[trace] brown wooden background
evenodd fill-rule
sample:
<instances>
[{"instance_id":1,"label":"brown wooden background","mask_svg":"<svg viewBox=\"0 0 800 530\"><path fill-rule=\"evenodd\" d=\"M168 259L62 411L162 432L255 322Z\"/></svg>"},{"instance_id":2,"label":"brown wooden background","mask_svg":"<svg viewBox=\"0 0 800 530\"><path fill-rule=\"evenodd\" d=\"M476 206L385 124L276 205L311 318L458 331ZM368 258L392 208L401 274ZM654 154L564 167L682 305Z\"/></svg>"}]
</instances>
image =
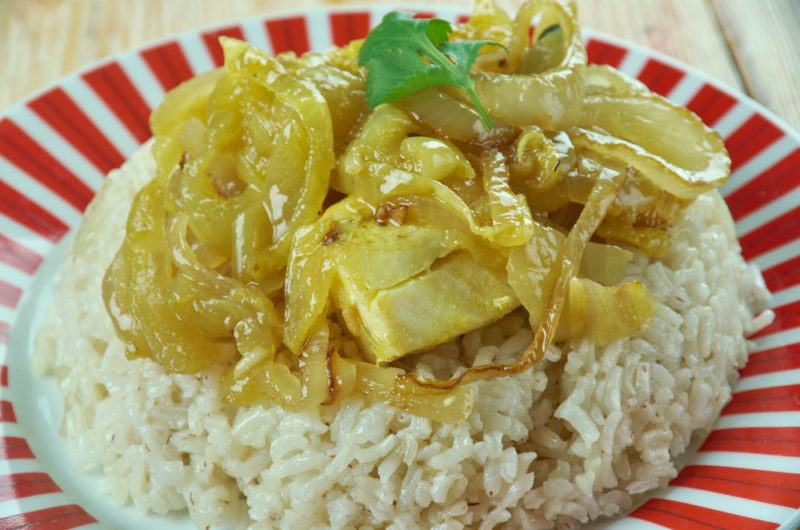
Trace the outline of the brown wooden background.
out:
<instances>
[{"instance_id":1,"label":"brown wooden background","mask_svg":"<svg viewBox=\"0 0 800 530\"><path fill-rule=\"evenodd\" d=\"M582 25L619 37L626 38L663 52L698 68L758 100L796 128L800 129L800 0L579 0ZM149 40L187 29L261 13L274 9L298 9L317 5L346 3L332 0L0 0L0 111L58 77L87 63ZM470 0L424 0L423 4L471 4ZM521 0L504 0L501 4L512 9Z\"/></svg>"}]
</instances>

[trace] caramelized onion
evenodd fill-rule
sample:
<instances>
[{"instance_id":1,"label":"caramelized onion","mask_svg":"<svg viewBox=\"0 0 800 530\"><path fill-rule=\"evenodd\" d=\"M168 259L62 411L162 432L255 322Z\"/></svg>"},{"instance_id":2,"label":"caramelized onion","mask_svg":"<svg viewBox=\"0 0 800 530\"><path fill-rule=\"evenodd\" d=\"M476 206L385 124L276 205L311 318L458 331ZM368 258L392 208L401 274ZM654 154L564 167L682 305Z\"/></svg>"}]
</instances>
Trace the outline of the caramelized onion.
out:
<instances>
[{"instance_id":1,"label":"caramelized onion","mask_svg":"<svg viewBox=\"0 0 800 530\"><path fill-rule=\"evenodd\" d=\"M638 84L628 81L625 76L607 67L591 65L588 69L592 78L606 81L608 85L602 86L596 81L584 103L580 126L570 134L576 147L632 167L656 186L678 198L691 199L708 190L723 184L729 175L730 161L719 134L706 126L696 115L656 94L642 91ZM623 90L626 83L632 84L628 91Z\"/></svg>"},{"instance_id":2,"label":"caramelized onion","mask_svg":"<svg viewBox=\"0 0 800 530\"><path fill-rule=\"evenodd\" d=\"M156 179L143 189L136 197L128 220L126 240L104 277L103 296L107 310L118 332L126 341L131 352L138 356L151 355L168 370L181 373L192 373L206 368L225 357L226 349L222 344L189 322L183 320L172 310L169 298L170 270L171 266L170 253L166 247L164 217L164 186Z\"/></svg>"},{"instance_id":3,"label":"caramelized onion","mask_svg":"<svg viewBox=\"0 0 800 530\"><path fill-rule=\"evenodd\" d=\"M442 89L430 89L410 95L400 102L400 106L414 117L419 123L435 131L437 135L450 139L485 146L499 145L507 143L517 136L518 129L510 126L499 120L494 120L494 127L490 129L486 127L480 116L473 106L460 100Z\"/></svg>"},{"instance_id":4,"label":"caramelized onion","mask_svg":"<svg viewBox=\"0 0 800 530\"><path fill-rule=\"evenodd\" d=\"M585 338L600 346L605 345L638 332L653 316L655 308L655 302L652 296L639 281L630 281L614 286L605 286L585 278L572 278L569 285L567 303L557 331L557 340ZM607 317L614 314L613 318Z\"/></svg>"},{"instance_id":5,"label":"caramelized onion","mask_svg":"<svg viewBox=\"0 0 800 530\"><path fill-rule=\"evenodd\" d=\"M516 181L524 181L526 186L538 192L545 192L551 189L560 181L564 168L562 164L562 156L555 143L538 127L532 126L527 128L520 134L515 143L514 156L511 166L511 172Z\"/></svg>"},{"instance_id":6,"label":"caramelized onion","mask_svg":"<svg viewBox=\"0 0 800 530\"><path fill-rule=\"evenodd\" d=\"M564 53L559 63L535 74L507 73L475 72L475 88L481 102L493 117L520 127L536 125L544 129L565 129L577 123L580 117L583 98L583 81L581 77L582 68L586 63L586 53L575 20L575 14L571 5L561 0L534 0L521 7L515 22L515 38L509 49L509 66L514 69L522 57L523 50L528 47L528 29L531 18L537 17L538 21L534 39L554 23L559 25L564 45Z\"/></svg>"},{"instance_id":7,"label":"caramelized onion","mask_svg":"<svg viewBox=\"0 0 800 530\"><path fill-rule=\"evenodd\" d=\"M124 242L104 277L102 298L129 355L151 357L171 372L194 373L219 363L224 369L223 398L231 407L274 402L289 410L316 410L354 394L447 424L467 419L476 398L470 382L518 373L531 367L554 341L585 337L600 345L640 331L655 310L655 302L640 283L624 281L634 253L602 241L624 244L658 257L669 247L669 229L688 203L726 180L730 164L721 139L695 116L608 67L587 66L573 1L531 0L513 20L489 0L480 0L475 15L453 33L456 38L495 40L505 47L484 47L472 70L477 95L496 125L489 130L460 91L432 88L366 112L363 71L358 67L359 40L329 53L272 57L243 42L222 38L226 66L183 84L169 93L151 118L158 174L134 199ZM388 365L406 354L424 350L502 317L521 304L528 310L535 340L514 364L477 366L446 380L427 379ZM721 199L702 195L722 218ZM330 324L334 314L346 328L341 335Z\"/></svg>"},{"instance_id":8,"label":"caramelized onion","mask_svg":"<svg viewBox=\"0 0 800 530\"><path fill-rule=\"evenodd\" d=\"M365 362L355 361L356 369L356 391L371 398L418 416L429 417L433 415L437 420L446 423L457 423L465 419L472 410L475 396L474 389L464 387L449 391L432 388L428 385L420 385L413 378L403 374L399 369L380 367Z\"/></svg>"}]
</instances>

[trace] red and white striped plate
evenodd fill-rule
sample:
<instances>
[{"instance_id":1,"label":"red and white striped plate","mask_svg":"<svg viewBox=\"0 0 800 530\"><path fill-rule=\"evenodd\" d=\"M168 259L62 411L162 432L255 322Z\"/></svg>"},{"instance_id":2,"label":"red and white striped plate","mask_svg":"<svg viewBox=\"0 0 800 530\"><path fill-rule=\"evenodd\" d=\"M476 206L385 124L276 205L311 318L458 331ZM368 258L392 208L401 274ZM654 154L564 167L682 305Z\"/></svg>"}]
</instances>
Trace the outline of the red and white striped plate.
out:
<instances>
[{"instance_id":1,"label":"red and white striped plate","mask_svg":"<svg viewBox=\"0 0 800 530\"><path fill-rule=\"evenodd\" d=\"M175 519L146 519L99 497L69 470L65 453L48 418L49 410L32 390L28 354L33 317L63 253L62 237L80 222L82 213L110 170L116 168L150 136L148 117L166 92L190 76L221 64L222 56L216 37L226 35L242 38L270 52L323 50L363 36L391 7L335 8L264 16L184 34L118 55L64 78L0 116L0 438L0 529L63 529L89 525L119 528L183 528L188 523ZM694 111L724 137L732 159L733 175L723 191L733 214L745 258L759 266L774 297L775 322L757 335L758 350L743 370L732 399L710 435L677 478L629 516L604 525L616 529L662 528L793 529L800 525L800 234L800 137L764 108L695 70L649 50L587 31L585 35L590 62L610 64L641 80L653 90ZM452 9L430 10L427 6L419 11L453 21L465 15Z\"/></svg>"}]
</instances>

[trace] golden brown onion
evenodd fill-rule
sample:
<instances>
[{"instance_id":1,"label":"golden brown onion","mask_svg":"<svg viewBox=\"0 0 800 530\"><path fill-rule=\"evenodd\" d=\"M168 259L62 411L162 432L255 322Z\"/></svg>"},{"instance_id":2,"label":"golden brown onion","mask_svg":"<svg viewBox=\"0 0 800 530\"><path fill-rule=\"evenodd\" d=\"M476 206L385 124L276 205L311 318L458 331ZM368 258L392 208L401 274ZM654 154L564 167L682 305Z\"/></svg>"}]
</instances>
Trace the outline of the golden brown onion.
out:
<instances>
[{"instance_id":1,"label":"golden brown onion","mask_svg":"<svg viewBox=\"0 0 800 530\"><path fill-rule=\"evenodd\" d=\"M520 134L515 143L514 156L510 169L515 181L524 183L525 187L539 193L548 191L560 181L564 168L562 164L562 155L557 146L539 127L533 126L527 128Z\"/></svg>"},{"instance_id":2,"label":"golden brown onion","mask_svg":"<svg viewBox=\"0 0 800 530\"><path fill-rule=\"evenodd\" d=\"M585 278L572 278L569 285L569 293L564 313L558 327L557 340L563 340L580 338L589 340L599 346L603 346L615 341L632 335L640 331L654 314L655 302L647 290L640 282L630 281L614 286L605 286Z\"/></svg>"},{"instance_id":3,"label":"golden brown onion","mask_svg":"<svg viewBox=\"0 0 800 530\"><path fill-rule=\"evenodd\" d=\"M509 47L509 66L511 73L475 72L475 89L481 102L487 109L491 116L520 127L536 125L544 129L564 129L576 124L580 117L584 83L581 77L581 71L586 62L586 54L580 35L573 6L562 0L532 0L521 8L515 21L515 36ZM534 39L553 24L559 25L564 45L564 52L558 63L536 74L513 73L528 45L528 27L533 16L539 18Z\"/></svg>"},{"instance_id":4,"label":"golden brown onion","mask_svg":"<svg viewBox=\"0 0 800 530\"><path fill-rule=\"evenodd\" d=\"M165 240L165 204L163 184L155 179L136 196L128 221L126 239L106 274L103 284L103 296L107 310L117 330L133 349L132 353L137 356L152 356L169 371L181 373L193 373L208 367L226 356L226 347L188 322L181 320L170 306L169 296L172 264Z\"/></svg>"},{"instance_id":5,"label":"golden brown onion","mask_svg":"<svg viewBox=\"0 0 800 530\"><path fill-rule=\"evenodd\" d=\"M494 127L489 129L471 104L464 102L442 89L427 89L404 98L399 104L402 108L408 112L420 123L445 138L480 145L492 146L508 143L518 135L518 129L505 124L500 120L494 120Z\"/></svg>"},{"instance_id":6,"label":"golden brown onion","mask_svg":"<svg viewBox=\"0 0 800 530\"><path fill-rule=\"evenodd\" d=\"M473 407L474 391L463 384L530 369L554 340L587 338L601 345L639 331L654 311L654 301L641 284L624 281L632 252L590 240L594 236L660 256L669 246L669 229L691 199L725 181L730 164L719 137L692 115L607 67L587 67L573 1L534 0L523 5L514 21L490 0L480 0L475 15L453 33L455 38L496 40L506 48L484 47L473 68L476 92L497 126L489 130L461 92L446 88L430 89L366 113L363 72L358 65L359 40L329 53L272 57L244 43L224 38L225 67L179 86L152 116L158 177L135 197L124 243L104 277L103 297L116 329L132 355L152 357L170 371L192 373L218 363L225 365L224 400L232 407L273 402L289 410L314 410L354 393L444 423L464 421ZM502 317L522 302L536 332L532 344L515 364L478 366L446 381L430 380L381 364L430 347ZM328 326L334 312L347 330L331 339Z\"/></svg>"},{"instance_id":7,"label":"golden brown onion","mask_svg":"<svg viewBox=\"0 0 800 530\"><path fill-rule=\"evenodd\" d=\"M418 416L431 417L443 423L457 423L466 419L472 409L475 396L475 389L463 387L450 391L437 389L415 383L413 379L403 375L402 371L394 368L382 367L359 361L353 361L356 366L356 379L355 390L364 395Z\"/></svg>"}]
</instances>

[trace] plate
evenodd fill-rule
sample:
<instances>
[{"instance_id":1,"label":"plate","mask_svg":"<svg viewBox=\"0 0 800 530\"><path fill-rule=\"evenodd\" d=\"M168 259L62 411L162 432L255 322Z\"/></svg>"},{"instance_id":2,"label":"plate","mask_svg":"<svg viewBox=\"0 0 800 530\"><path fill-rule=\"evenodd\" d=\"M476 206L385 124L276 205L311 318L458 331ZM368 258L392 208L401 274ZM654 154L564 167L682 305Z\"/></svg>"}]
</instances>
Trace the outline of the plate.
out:
<instances>
[{"instance_id":1,"label":"plate","mask_svg":"<svg viewBox=\"0 0 800 530\"><path fill-rule=\"evenodd\" d=\"M60 405L54 382L36 379L30 369L31 334L43 308L72 229L79 225L83 211L102 184L105 173L117 167L149 137L148 117L167 91L191 76L221 64L220 34L241 38L271 52L325 50L364 36L392 7L342 7L275 13L182 34L117 55L64 78L10 109L0 120L0 529L23 528L50 530L88 526L98 528L190 528L186 517L144 517L131 508L119 508L92 488L96 477L74 472L58 432ZM585 30L589 62L611 64L675 102L688 107L722 135L732 158L732 176L722 191L733 215L744 258L761 268L772 293L776 321L753 337L757 345L728 404L707 439L688 457L680 475L627 516L592 528L637 529L665 527L687 529L795 529L800 521L800 237L800 136L760 105L698 71L648 49ZM417 6L420 14L459 21L467 15L458 9Z\"/></svg>"}]
</instances>

